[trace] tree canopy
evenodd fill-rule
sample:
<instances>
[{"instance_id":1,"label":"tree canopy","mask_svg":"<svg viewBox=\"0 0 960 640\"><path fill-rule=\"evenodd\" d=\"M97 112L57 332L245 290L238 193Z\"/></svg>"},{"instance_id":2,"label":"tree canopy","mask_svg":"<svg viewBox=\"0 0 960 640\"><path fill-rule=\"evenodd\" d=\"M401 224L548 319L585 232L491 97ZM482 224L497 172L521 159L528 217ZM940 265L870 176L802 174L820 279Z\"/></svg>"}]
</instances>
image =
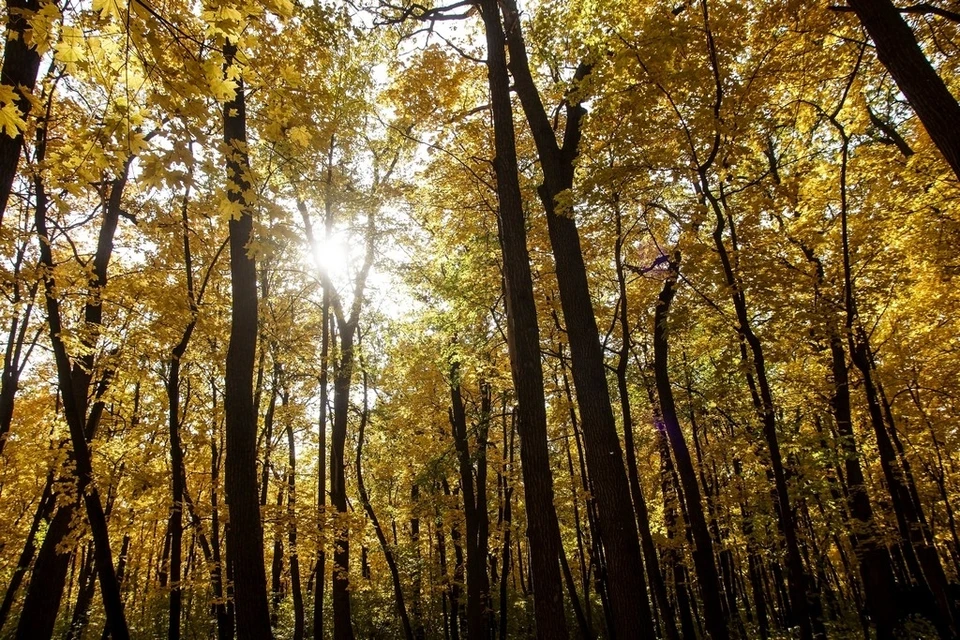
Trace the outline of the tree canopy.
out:
<instances>
[{"instance_id":1,"label":"tree canopy","mask_svg":"<svg viewBox=\"0 0 960 640\"><path fill-rule=\"evenodd\" d=\"M960 457L960 261L959 15L951 3L670 1L576 0L350 1L10 0L0 82L0 637L281 639L732 638L955 638L960 636Z\"/></svg>"}]
</instances>

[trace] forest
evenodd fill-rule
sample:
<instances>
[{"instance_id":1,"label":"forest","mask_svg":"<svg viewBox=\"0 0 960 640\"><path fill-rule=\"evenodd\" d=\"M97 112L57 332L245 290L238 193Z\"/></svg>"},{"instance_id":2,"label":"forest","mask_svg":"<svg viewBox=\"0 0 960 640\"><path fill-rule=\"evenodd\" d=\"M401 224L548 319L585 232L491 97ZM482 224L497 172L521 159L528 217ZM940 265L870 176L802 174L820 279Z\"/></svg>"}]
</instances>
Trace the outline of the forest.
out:
<instances>
[{"instance_id":1,"label":"forest","mask_svg":"<svg viewBox=\"0 0 960 640\"><path fill-rule=\"evenodd\" d=\"M0 108L0 639L443 640L567 639L764 640L957 638L960 634L960 129L960 10L957 1L813 0L299 0L6 0Z\"/></svg>"}]
</instances>

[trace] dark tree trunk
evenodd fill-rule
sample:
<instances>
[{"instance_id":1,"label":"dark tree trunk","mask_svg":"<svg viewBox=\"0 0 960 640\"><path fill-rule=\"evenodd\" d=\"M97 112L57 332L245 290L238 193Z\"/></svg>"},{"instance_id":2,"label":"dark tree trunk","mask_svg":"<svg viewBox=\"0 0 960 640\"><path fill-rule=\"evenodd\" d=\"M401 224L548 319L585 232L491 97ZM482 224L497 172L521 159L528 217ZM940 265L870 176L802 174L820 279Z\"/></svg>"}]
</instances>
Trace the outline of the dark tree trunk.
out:
<instances>
[{"instance_id":1,"label":"dark tree trunk","mask_svg":"<svg viewBox=\"0 0 960 640\"><path fill-rule=\"evenodd\" d=\"M31 109L32 103L26 96L34 91L40 62L40 56L36 46L30 46L25 36L36 13L40 8L40 0L7 0L7 32L2 69L0 73L0 83L12 87L17 95L15 105L25 120ZM0 223L1 225L15 178L24 140L21 133L13 137L0 132Z\"/></svg>"},{"instance_id":2,"label":"dark tree trunk","mask_svg":"<svg viewBox=\"0 0 960 640\"><path fill-rule=\"evenodd\" d=\"M285 595L282 580L284 555L283 540L283 533L281 527L275 527L271 566L270 585L270 624L275 630L279 623L279 607ZM283 506L285 496L286 484L283 482L277 492L276 512L280 512Z\"/></svg>"},{"instance_id":3,"label":"dark tree trunk","mask_svg":"<svg viewBox=\"0 0 960 640\"><path fill-rule=\"evenodd\" d=\"M330 473L331 501L339 518L345 518L347 513L344 459L348 414L350 386L354 361L354 329L340 327L340 363L335 373L334 388L334 423L332 432ZM354 640L352 622L349 583L349 568L350 546L349 533L346 525L337 521L333 527L334 533L333 575L332 582L334 640Z\"/></svg>"},{"instance_id":4,"label":"dark tree trunk","mask_svg":"<svg viewBox=\"0 0 960 640\"><path fill-rule=\"evenodd\" d=\"M664 565L673 578L674 592L684 640L697 638L690 595L687 585L687 574L683 559L682 542L678 539L679 499L680 486L675 482L675 474L667 437L662 425L658 423L657 428L658 449L661 462L661 488L662 492L664 525L667 535L667 546L664 552Z\"/></svg>"},{"instance_id":5,"label":"dark tree trunk","mask_svg":"<svg viewBox=\"0 0 960 640\"><path fill-rule=\"evenodd\" d=\"M522 466L528 519L528 536L532 543L531 563L536 587L534 609L538 638L556 640L568 637L563 602L563 590L559 568L560 536L553 500L554 496L547 441L543 375L540 360L540 342L519 180L507 65L505 55L505 39L497 0L481 0L480 7L485 29L488 60L488 76L494 125L495 155L494 163L500 212L498 218L503 262L511 369L519 407L518 411Z\"/></svg>"},{"instance_id":6,"label":"dark tree trunk","mask_svg":"<svg viewBox=\"0 0 960 640\"><path fill-rule=\"evenodd\" d=\"M288 422L286 428L288 451L287 516L290 573L291 587L294 611L294 631L293 640L303 640L305 632L305 617L299 558L298 535L296 516L296 469L297 465L296 454L296 448L292 424ZM283 396L283 405L287 405L288 399L286 391Z\"/></svg>"},{"instance_id":7,"label":"dark tree trunk","mask_svg":"<svg viewBox=\"0 0 960 640\"><path fill-rule=\"evenodd\" d=\"M740 343L741 358L747 368L746 376L755 410L760 420L770 459L770 474L773 480L773 495L778 524L784 540L789 580L790 602L796 623L800 626L801 640L811 640L814 634L810 613L811 605L807 588L808 577L804 569L799 547L794 512L791 504L777 430L777 421L762 343L753 330L744 293L724 240L725 227L729 226L731 235L735 233L731 219L727 219L720 201L711 190L706 168L700 168L699 185L708 205L715 215L716 221L713 237L721 263L725 280L730 292L737 320L736 328Z\"/></svg>"},{"instance_id":8,"label":"dark tree trunk","mask_svg":"<svg viewBox=\"0 0 960 640\"><path fill-rule=\"evenodd\" d=\"M327 461L326 456L326 432L328 420L328 389L330 338L330 316L331 296L328 287L324 286L322 294L321 322L321 368L319 376L320 398L318 425L318 490L317 503L319 515L318 522L322 531L327 521L326 514ZM324 636L324 612L323 608L326 582L326 554L322 541L317 548L317 557L316 580L314 584L314 600L313 621L314 637L322 640ZM336 137L332 134L327 152L327 161L325 181L325 214L324 219L325 239L329 239L333 221L333 202L332 193L334 152L336 144ZM297 204L304 222L306 235L318 267L322 264L316 253L317 246L313 233L312 225L306 207Z\"/></svg>"},{"instance_id":9,"label":"dark tree trunk","mask_svg":"<svg viewBox=\"0 0 960 640\"><path fill-rule=\"evenodd\" d=\"M956 126L960 119L960 106L943 81L921 50L911 29L903 19L895 5L889 0L849 0L849 4L874 42L878 58L894 79L955 174L960 178L960 129Z\"/></svg>"},{"instance_id":10,"label":"dark tree trunk","mask_svg":"<svg viewBox=\"0 0 960 640\"><path fill-rule=\"evenodd\" d=\"M73 551L58 549L59 543L69 535L78 503L72 500L58 508L48 527L34 564L26 595L20 614L16 635L17 640L31 640L51 637L62 598Z\"/></svg>"},{"instance_id":11,"label":"dark tree trunk","mask_svg":"<svg viewBox=\"0 0 960 640\"><path fill-rule=\"evenodd\" d=\"M513 494L513 486L504 475L503 482L501 528L503 532L502 536L501 567L499 578L499 596L500 600L499 623L499 640L506 640L508 627L508 607L507 592L508 578L511 565L512 498ZM509 438L506 432L506 423L504 422L503 442L507 463L512 469L514 462L514 441L516 422L512 414Z\"/></svg>"},{"instance_id":12,"label":"dark tree trunk","mask_svg":"<svg viewBox=\"0 0 960 640\"><path fill-rule=\"evenodd\" d=\"M179 413L180 393L180 374L181 360L195 322L191 321L180 342L174 349L170 363L167 384L169 435L171 462L172 505L168 525L171 534L170 541L170 571L172 583L170 590L169 607L168 640L178 640L180 636L181 605L182 591L180 586L183 524L182 519L184 495L184 472L183 453L180 436L180 417Z\"/></svg>"},{"instance_id":13,"label":"dark tree trunk","mask_svg":"<svg viewBox=\"0 0 960 640\"><path fill-rule=\"evenodd\" d=\"M226 148L227 199L241 208L240 216L229 221L232 310L231 331L226 363L225 392L226 426L225 490L230 519L227 533L228 555L232 567L237 636L240 640L272 638L264 564L263 533L257 489L256 466L257 414L253 402L253 372L257 341L258 304L256 265L248 250L254 222L247 197L250 189L249 162L246 150L246 122L244 84L239 79L236 94L223 107L224 140ZM227 42L224 47L225 69L232 68L237 51L235 43Z\"/></svg>"},{"instance_id":14,"label":"dark tree trunk","mask_svg":"<svg viewBox=\"0 0 960 640\"><path fill-rule=\"evenodd\" d=\"M211 570L211 580L214 596L218 600L215 606L216 612L218 640L231 640L234 636L234 612L232 604L232 586L231 579L232 569L222 561L219 515L220 511L219 498L220 472L220 451L216 444L215 436L211 436L211 490L210 494L211 510L211 548L213 563ZM214 388L214 406L216 406L216 392Z\"/></svg>"},{"instance_id":15,"label":"dark tree trunk","mask_svg":"<svg viewBox=\"0 0 960 640\"><path fill-rule=\"evenodd\" d=\"M608 389L601 341L595 318L577 225L571 212L558 210L557 197L573 186L574 166L581 134L580 127L585 110L578 102L567 102L567 119L563 142L559 145L531 74L516 4L513 0L507 0L502 4L510 56L510 68L520 100L535 142L544 179L539 192L546 215L565 325L571 353L573 379L584 432L587 462L597 503L602 542L606 551L609 595L617 636L624 638L637 634L653 636L654 626L647 595L637 528L631 511L622 507L630 504L630 490ZM581 65L577 72L578 80L591 71L587 65Z\"/></svg>"},{"instance_id":16,"label":"dark tree trunk","mask_svg":"<svg viewBox=\"0 0 960 640\"><path fill-rule=\"evenodd\" d=\"M40 498L23 548L0 607L0 632L8 617L18 590L36 552L36 538L42 522L49 522L56 505L52 490L55 475L52 470L48 473L45 486Z\"/></svg>"},{"instance_id":17,"label":"dark tree trunk","mask_svg":"<svg viewBox=\"0 0 960 640\"><path fill-rule=\"evenodd\" d=\"M79 356L72 364L62 337L64 332L58 291L53 278L54 260L47 224L48 199L42 177L39 173L34 181L36 193L35 227L40 246L40 262L47 274L44 283L49 333L55 361L64 417L69 428L78 502L71 502L60 509L64 514L56 529L51 526L40 553L51 573L30 586L17 634L17 638L46 637L51 634L62 592L65 558L57 558L58 547L70 530L74 508L83 502L93 540L96 567L105 611L116 640L127 640L129 634L112 557L106 517L97 486L93 481L92 456L89 444L99 423L103 410L103 394L112 376L108 368L96 389L94 405L90 406L88 396L93 375L94 345L102 320L103 307L100 296L107 283L107 271L113 248L113 239L119 219L121 200L132 158L128 158L119 177L113 180L98 236L92 271L88 281L89 299L84 308L84 321L91 330L83 341L89 352ZM41 128L37 134L36 156L40 162L44 159L46 147L46 130ZM57 605L37 604L36 600L48 600ZM42 615L33 619L33 610ZM48 111L52 101L52 94L48 99ZM35 565L34 576L40 575Z\"/></svg>"},{"instance_id":18,"label":"dark tree trunk","mask_svg":"<svg viewBox=\"0 0 960 640\"><path fill-rule=\"evenodd\" d=\"M411 485L411 496L412 512L410 522L410 539L414 556L414 566L411 571L412 575L411 579L413 588L412 617L413 636L417 640L424 640L426 633L423 617L423 602L420 545L420 522L419 513L420 487L416 480Z\"/></svg>"},{"instance_id":19,"label":"dark tree trunk","mask_svg":"<svg viewBox=\"0 0 960 640\"><path fill-rule=\"evenodd\" d=\"M844 467L848 492L848 508L856 522L851 538L859 563L860 573L869 612L875 623L878 640L886 640L893 637L893 632L897 625L894 592L894 578L888 554L879 537L862 470L852 425L848 372L842 341L839 336L833 335L830 343L835 391L831 402L844 460Z\"/></svg>"},{"instance_id":20,"label":"dark tree trunk","mask_svg":"<svg viewBox=\"0 0 960 640\"><path fill-rule=\"evenodd\" d=\"M467 433L466 415L461 395L458 366L454 365L451 374L451 404L450 419L459 466L461 490L464 506L466 529L467 595L467 621L468 637L472 639L488 637L491 627L490 586L487 571L488 534L489 524L486 503L486 437L489 423L490 403L489 388L482 388L482 406L477 438L476 455L471 454ZM474 461L476 461L476 481L474 477Z\"/></svg>"},{"instance_id":21,"label":"dark tree trunk","mask_svg":"<svg viewBox=\"0 0 960 640\"><path fill-rule=\"evenodd\" d=\"M657 391L664 430L669 441L675 457L694 543L693 556L704 604L705 622L712 639L719 640L729 637L721 599L722 593L713 554L713 546L702 507L699 484L686 441L679 424L668 368L669 362L668 321L670 306L676 292L679 265L673 261L669 261L669 273L659 296L655 312L654 343L655 361L654 366Z\"/></svg>"},{"instance_id":22,"label":"dark tree trunk","mask_svg":"<svg viewBox=\"0 0 960 640\"><path fill-rule=\"evenodd\" d=\"M15 310L10 325L0 381L0 454L2 454L8 438L13 418L15 398L19 388L19 381L29 355L39 336L39 332L35 334L32 344L26 345L26 332L30 325L35 296L40 282L35 282L30 287L28 300L22 311ZM18 266L12 275L14 291L12 302L14 306L22 304L21 284L17 281L21 276ZM27 346L27 354L24 355L24 346ZM0 138L6 137L0 134Z\"/></svg>"},{"instance_id":23,"label":"dark tree trunk","mask_svg":"<svg viewBox=\"0 0 960 640\"><path fill-rule=\"evenodd\" d=\"M328 384L329 326L329 295L325 289L323 294L321 355L320 392L320 405L318 423L318 477L317 502L320 527L323 528L327 521L326 514L327 469L326 447ZM314 585L314 600L313 621L314 637L322 640L324 636L324 619L323 610L326 581L326 553L322 542L319 542L317 552L316 579Z\"/></svg>"},{"instance_id":24,"label":"dark tree trunk","mask_svg":"<svg viewBox=\"0 0 960 640\"><path fill-rule=\"evenodd\" d=\"M84 559L78 579L79 589L70 625L65 636L65 640L79 640L89 621L89 610L93 600L95 589L95 580L92 549L89 544L85 550Z\"/></svg>"},{"instance_id":25,"label":"dark tree trunk","mask_svg":"<svg viewBox=\"0 0 960 640\"><path fill-rule=\"evenodd\" d=\"M678 640L679 634L664 580L660 569L658 556L651 532L646 502L639 479L634 441L633 424L627 379L627 371L632 345L623 251L625 236L622 226L621 207L618 196L614 202L617 239L615 245L615 260L620 300L618 316L621 333L621 344L616 371L626 453L627 473L647 574L667 640ZM641 598L640 603L643 608L645 598Z\"/></svg>"}]
</instances>

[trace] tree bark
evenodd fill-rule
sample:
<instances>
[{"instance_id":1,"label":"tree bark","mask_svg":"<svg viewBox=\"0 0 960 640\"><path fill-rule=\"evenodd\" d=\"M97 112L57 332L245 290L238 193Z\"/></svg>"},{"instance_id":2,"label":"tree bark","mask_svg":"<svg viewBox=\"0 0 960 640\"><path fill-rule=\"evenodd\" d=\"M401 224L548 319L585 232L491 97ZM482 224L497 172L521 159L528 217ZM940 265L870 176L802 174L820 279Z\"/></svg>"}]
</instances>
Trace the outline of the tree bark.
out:
<instances>
[{"instance_id":1,"label":"tree bark","mask_svg":"<svg viewBox=\"0 0 960 640\"><path fill-rule=\"evenodd\" d=\"M722 593L713 554L713 545L703 511L699 485L688 447L679 423L668 367L669 362L668 321L670 307L676 292L679 266L679 256L668 261L669 271L658 299L655 311L654 342L654 364L656 385L664 431L668 439L674 455L687 510L694 543L693 556L704 604L705 620L710 636L715 640L728 638L729 634L721 600Z\"/></svg>"},{"instance_id":2,"label":"tree bark","mask_svg":"<svg viewBox=\"0 0 960 640\"><path fill-rule=\"evenodd\" d=\"M454 364L451 371L451 404L450 419L458 461L462 497L464 506L466 528L467 598L466 606L468 639L488 637L491 627L490 585L487 570L488 535L489 523L486 505L486 434L489 421L490 404L489 389L480 391L483 395L480 421L478 430L476 455L471 455L467 432L466 414L461 394L459 365ZM476 462L476 483L474 479L474 458Z\"/></svg>"},{"instance_id":3,"label":"tree bark","mask_svg":"<svg viewBox=\"0 0 960 640\"><path fill-rule=\"evenodd\" d=\"M0 632L8 617L20 585L31 563L36 552L36 539L41 524L45 521L49 522L56 505L53 493L54 472L51 470L48 474L44 488L39 501L25 542L13 574L4 595L3 601L0 605Z\"/></svg>"},{"instance_id":4,"label":"tree bark","mask_svg":"<svg viewBox=\"0 0 960 640\"><path fill-rule=\"evenodd\" d=\"M0 84L13 87L17 97L14 103L25 121L33 104L27 97L34 90L39 69L40 56L36 47L29 45L25 37L35 13L40 9L40 0L7 0L7 38L5 44L3 63L0 72ZM0 223L1 225L15 178L24 140L22 134L11 137L4 132L0 132Z\"/></svg>"},{"instance_id":5,"label":"tree bark","mask_svg":"<svg viewBox=\"0 0 960 640\"><path fill-rule=\"evenodd\" d=\"M554 494L547 442L546 417L538 324L526 237L525 223L520 189L507 65L505 54L505 38L497 0L482 0L479 5L486 35L488 76L494 127L496 185L500 209L498 218L503 264L511 368L518 404L519 431L533 575L536 585L534 608L538 638L556 640L568 637L559 564L560 544L559 526L553 502Z\"/></svg>"},{"instance_id":6,"label":"tree bark","mask_svg":"<svg viewBox=\"0 0 960 640\"><path fill-rule=\"evenodd\" d=\"M960 119L960 105L920 48L913 32L891 0L847 0L875 45L877 57L889 72L923 124L928 133L956 175L960 179L960 128L956 127Z\"/></svg>"},{"instance_id":7,"label":"tree bark","mask_svg":"<svg viewBox=\"0 0 960 640\"><path fill-rule=\"evenodd\" d=\"M627 380L627 373L632 343L623 252L624 236L620 203L618 196L614 202L617 239L615 243L615 261L620 300L618 316L621 334L621 343L616 372L626 452L627 471L647 574L664 629L667 640L678 640L679 636L672 605L669 600L650 526L647 505L639 479L633 433L634 429Z\"/></svg>"},{"instance_id":8,"label":"tree bark","mask_svg":"<svg viewBox=\"0 0 960 640\"><path fill-rule=\"evenodd\" d=\"M362 453L366 428L369 420L369 411L367 403L367 374L365 370L363 374L364 384L364 405L358 430L358 439L355 466L358 490L363 507L372 525L390 571L397 611L401 621L405 640L414 640L413 630L405 603L400 575L396 560L384 533L383 529L370 501L363 479L362 466Z\"/></svg>"},{"instance_id":9,"label":"tree bark","mask_svg":"<svg viewBox=\"0 0 960 640\"><path fill-rule=\"evenodd\" d=\"M609 595L617 636L623 638L654 635L653 620L648 601L637 527L631 511L622 507L630 504L630 490L608 389L602 347L594 313L578 230L572 212L558 209L558 197L573 187L574 167L581 135L580 127L585 110L578 102L567 102L567 120L562 145L559 145L531 74L515 0L506 0L502 5L515 87L535 142L544 179L539 189L540 199L545 210L559 289L562 310L571 352L573 378L584 434L587 462L597 502L601 537L606 551ZM577 81L590 72L590 66L581 64L577 74Z\"/></svg>"},{"instance_id":10,"label":"tree bark","mask_svg":"<svg viewBox=\"0 0 960 640\"><path fill-rule=\"evenodd\" d=\"M256 264L248 249L252 237L253 221L250 199L249 162L247 151L244 83L240 77L234 97L223 105L224 141L226 148L227 199L241 208L240 216L229 221L232 309L231 330L226 363L225 387L226 433L225 484L227 504L230 518L227 534L228 556L232 567L237 636L241 640L261 640L272 637L269 621L261 516L257 492L256 461L257 416L253 401L253 371L257 344L258 304ZM235 65L236 45L228 41L224 46L225 72Z\"/></svg>"},{"instance_id":11,"label":"tree bark","mask_svg":"<svg viewBox=\"0 0 960 640\"><path fill-rule=\"evenodd\" d=\"M69 533L74 509L80 502L84 505L94 543L95 562L105 611L116 640L127 640L129 634L112 557L106 518L98 489L93 481L92 454L89 444L99 423L103 408L102 396L111 377L109 366L97 387L93 406L88 399L93 373L94 347L102 322L103 308L101 294L107 283L107 270L113 249L113 239L118 223L122 195L133 157L127 160L119 177L113 180L98 236L92 271L88 281L89 295L84 310L84 321L91 333L83 340L89 351L75 358L73 364L62 339L63 329L59 296L53 277L54 261L47 223L48 198L42 176L38 174L34 181L36 197L35 227L40 247L40 264L45 270L44 284L49 332L55 362L63 412L70 434L77 500L62 507L54 519L40 552L45 558L38 565L51 571L49 575L39 574L35 565L34 576L42 575L42 580L31 581L17 633L17 638L48 637L52 631L63 587L68 554L57 554L59 544ZM40 128L37 134L36 156L40 162L44 159L46 147L46 129ZM47 101L48 111L52 101L52 92Z\"/></svg>"}]
</instances>

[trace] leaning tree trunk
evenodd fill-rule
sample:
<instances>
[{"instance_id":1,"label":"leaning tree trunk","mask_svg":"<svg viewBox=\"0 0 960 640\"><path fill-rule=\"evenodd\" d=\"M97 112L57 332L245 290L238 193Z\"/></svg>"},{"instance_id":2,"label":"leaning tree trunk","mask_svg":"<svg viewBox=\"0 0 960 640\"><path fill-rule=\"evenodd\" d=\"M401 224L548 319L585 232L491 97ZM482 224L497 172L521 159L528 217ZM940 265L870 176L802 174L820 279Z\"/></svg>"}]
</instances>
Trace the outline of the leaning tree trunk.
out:
<instances>
[{"instance_id":1,"label":"leaning tree trunk","mask_svg":"<svg viewBox=\"0 0 960 640\"><path fill-rule=\"evenodd\" d=\"M911 28L902 18L896 6L889 0L849 0L849 4L874 42L878 59L889 72L923 124L928 133L956 175L960 178L960 129L957 125L960 120L960 106L919 46Z\"/></svg>"},{"instance_id":2,"label":"leaning tree trunk","mask_svg":"<svg viewBox=\"0 0 960 640\"><path fill-rule=\"evenodd\" d=\"M627 473L648 577L667 640L677 640L679 636L672 605L669 600L665 582L660 568L658 555L651 531L647 506L639 479L633 431L633 420L627 380L627 373L632 345L631 330L629 318L626 275L623 252L625 237L622 226L622 212L618 195L614 203L616 228L615 263L620 299L618 317L621 333L621 344L616 371L626 452Z\"/></svg>"},{"instance_id":3,"label":"leaning tree trunk","mask_svg":"<svg viewBox=\"0 0 960 640\"><path fill-rule=\"evenodd\" d=\"M358 440L355 467L358 490L362 505L372 525L389 569L396 602L397 612L400 618L405 640L414 640L414 633L406 606L397 562L378 518L374 510L364 483L362 468L362 453L366 428L369 421L369 410L367 400L368 387L367 382L367 374L364 370L363 374L364 384L364 404L357 436Z\"/></svg>"}]
</instances>

